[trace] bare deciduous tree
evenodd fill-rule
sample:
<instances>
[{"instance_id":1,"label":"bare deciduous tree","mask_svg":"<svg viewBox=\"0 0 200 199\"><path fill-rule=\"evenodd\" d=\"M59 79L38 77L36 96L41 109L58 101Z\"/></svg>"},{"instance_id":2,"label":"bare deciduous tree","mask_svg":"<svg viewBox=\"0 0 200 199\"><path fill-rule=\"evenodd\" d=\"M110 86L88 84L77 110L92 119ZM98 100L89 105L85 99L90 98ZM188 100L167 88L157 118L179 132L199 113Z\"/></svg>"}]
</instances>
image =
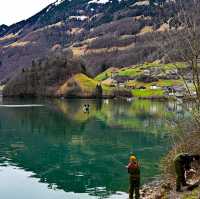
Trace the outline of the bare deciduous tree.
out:
<instances>
[{"instance_id":1,"label":"bare deciduous tree","mask_svg":"<svg viewBox=\"0 0 200 199\"><path fill-rule=\"evenodd\" d=\"M199 16L200 8L200 0L177 0L176 3L177 12L171 21L173 21L173 25L169 31L165 35L165 41L162 49L168 49L165 51L165 55L170 62L180 61L184 62L188 65L188 69L180 68L175 62L174 66L176 67L178 74L184 82L190 96L192 95L192 91L194 88L196 95L197 96L196 100L199 106L200 102L200 67L199 63L200 59L200 14ZM194 87L193 89L189 84L190 80L191 80Z\"/></svg>"}]
</instances>

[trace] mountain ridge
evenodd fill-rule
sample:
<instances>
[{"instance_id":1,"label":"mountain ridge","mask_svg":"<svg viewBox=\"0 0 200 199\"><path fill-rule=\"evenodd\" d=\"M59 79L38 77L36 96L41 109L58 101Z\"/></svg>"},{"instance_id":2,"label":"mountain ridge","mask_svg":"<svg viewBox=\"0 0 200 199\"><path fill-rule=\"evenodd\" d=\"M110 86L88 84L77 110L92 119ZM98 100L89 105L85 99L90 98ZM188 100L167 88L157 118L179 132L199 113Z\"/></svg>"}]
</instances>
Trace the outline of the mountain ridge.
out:
<instances>
[{"instance_id":1,"label":"mountain ridge","mask_svg":"<svg viewBox=\"0 0 200 199\"><path fill-rule=\"evenodd\" d=\"M75 0L71 1L67 0L57 1L49 5L35 15L26 20L17 23L10 26L0 26L0 60L1 64L0 69L0 80L5 80L11 78L12 76L18 69L31 66L32 59L40 59L46 56L51 48L55 45L58 44L65 48L70 47L76 52L80 50L73 45L83 45L79 42L89 41L93 40L97 43L96 39L103 43L105 39L110 37L111 41L123 39L123 41L115 41L121 45L122 47L124 40L123 36L137 37L140 32L148 32L148 27L154 31L155 30L161 27L164 22L169 20L173 14L173 10L169 11L173 6L173 2L167 0L162 6L163 0L147 1L125 0L112 0L114 1L106 0L105 2L88 0ZM111 65L109 60L105 61L104 56L106 52L100 53L96 53L91 60L91 53L95 52L90 50L90 42L86 46L83 53L81 51L80 56L84 55L85 64L92 76L94 76L101 71L102 65L121 66L119 65L125 61L119 61L119 63L111 63ZM118 45L112 44L109 46L104 48L105 51L109 50L112 51L111 56L116 56L112 49L120 46ZM138 61L136 60L126 64L127 65L138 63ZM164 12L162 20L159 16L161 11ZM124 56L132 51L125 52L126 46L123 52ZM98 61L93 61L96 56ZM129 41L133 42L133 38ZM90 65L92 61L94 64ZM126 38L126 44L128 41Z\"/></svg>"}]
</instances>

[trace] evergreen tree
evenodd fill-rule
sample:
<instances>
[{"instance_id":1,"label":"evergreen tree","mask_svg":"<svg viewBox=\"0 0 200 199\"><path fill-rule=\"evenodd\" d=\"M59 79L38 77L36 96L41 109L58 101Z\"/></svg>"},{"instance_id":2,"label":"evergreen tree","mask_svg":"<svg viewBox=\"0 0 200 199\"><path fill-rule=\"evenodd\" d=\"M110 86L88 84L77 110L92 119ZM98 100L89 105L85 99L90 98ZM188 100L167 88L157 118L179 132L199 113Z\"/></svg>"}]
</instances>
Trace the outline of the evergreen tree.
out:
<instances>
[{"instance_id":1,"label":"evergreen tree","mask_svg":"<svg viewBox=\"0 0 200 199\"><path fill-rule=\"evenodd\" d=\"M149 0L150 6L154 6L155 0Z\"/></svg>"},{"instance_id":2,"label":"evergreen tree","mask_svg":"<svg viewBox=\"0 0 200 199\"><path fill-rule=\"evenodd\" d=\"M96 98L102 98L103 92L102 85L101 84L97 84L96 89Z\"/></svg>"}]
</instances>

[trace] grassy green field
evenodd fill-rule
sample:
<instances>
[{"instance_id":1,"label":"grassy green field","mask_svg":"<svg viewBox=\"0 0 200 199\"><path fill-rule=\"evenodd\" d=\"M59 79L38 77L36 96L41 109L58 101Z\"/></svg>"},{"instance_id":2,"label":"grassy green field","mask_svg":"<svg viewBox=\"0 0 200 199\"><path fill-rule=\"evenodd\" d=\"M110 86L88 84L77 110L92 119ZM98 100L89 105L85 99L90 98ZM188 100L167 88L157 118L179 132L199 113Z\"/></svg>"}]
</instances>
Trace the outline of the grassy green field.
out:
<instances>
[{"instance_id":1,"label":"grassy green field","mask_svg":"<svg viewBox=\"0 0 200 199\"><path fill-rule=\"evenodd\" d=\"M143 98L160 97L164 97L164 91L160 89L156 90L146 89L135 89L131 91L133 92L132 93L134 97Z\"/></svg>"},{"instance_id":2,"label":"grassy green field","mask_svg":"<svg viewBox=\"0 0 200 199\"><path fill-rule=\"evenodd\" d=\"M152 62L154 63L145 63L140 65L136 65L129 67L118 69L114 68L110 68L105 71L102 73L101 73L95 77L95 80L102 81L106 80L107 78L111 77L113 70L115 74L115 75L120 76L135 77L143 73L143 71L152 68L159 68L164 72L166 72L170 70L174 70L178 68L182 68L186 67L186 64L184 63L174 63L164 64L156 63Z\"/></svg>"},{"instance_id":3,"label":"grassy green field","mask_svg":"<svg viewBox=\"0 0 200 199\"><path fill-rule=\"evenodd\" d=\"M110 68L105 71L96 76L95 79L97 81L102 81L110 77L111 77L113 70L113 68Z\"/></svg>"},{"instance_id":4,"label":"grassy green field","mask_svg":"<svg viewBox=\"0 0 200 199\"><path fill-rule=\"evenodd\" d=\"M85 75L80 73L80 74L75 75L74 78L74 79L82 89L84 91L89 92L87 91L91 92L94 92L98 83L101 83L95 79L90 78ZM103 92L106 96L107 95L111 94L112 90L112 88L108 86L104 85L102 85Z\"/></svg>"},{"instance_id":5,"label":"grassy green field","mask_svg":"<svg viewBox=\"0 0 200 199\"><path fill-rule=\"evenodd\" d=\"M143 86L148 89L149 88L154 85L160 87L168 86L172 86L183 85L183 81L181 80L158 80L160 81L150 83L146 83L137 81L129 81L127 84L127 86L131 86L137 88L141 87L142 86Z\"/></svg>"},{"instance_id":6,"label":"grassy green field","mask_svg":"<svg viewBox=\"0 0 200 199\"><path fill-rule=\"evenodd\" d=\"M171 70L179 68L185 68L187 65L185 63L181 62L174 63L162 64L154 62L150 63L145 63L141 65L140 64L140 68L145 69L153 68L155 67L159 67L163 69L164 70Z\"/></svg>"},{"instance_id":7,"label":"grassy green field","mask_svg":"<svg viewBox=\"0 0 200 199\"><path fill-rule=\"evenodd\" d=\"M145 69L146 70L152 68L158 68L162 75L178 68L182 68L186 67L186 63L176 63L162 64L154 62L152 63L146 63L129 67L117 69L118 68L110 68L96 76L95 80L104 82L104 80L108 79L108 78L112 77L112 75L120 77L125 77L136 78L142 74L143 74ZM154 82L148 83L146 83L134 80L129 81L125 83L126 87L134 89L130 92L134 95L133 96L141 98L162 97L164 96L164 92L162 88L162 87L171 86L179 86L183 85L183 81L179 79L177 80L171 79L167 80L163 79L159 79L159 80ZM151 86L156 86L159 88L155 90L151 90ZM112 83L107 83L105 80L105 84L106 84L110 85ZM139 89L140 87L144 87L146 89Z\"/></svg>"},{"instance_id":8,"label":"grassy green field","mask_svg":"<svg viewBox=\"0 0 200 199\"><path fill-rule=\"evenodd\" d=\"M140 68L125 68L127 69L123 68L125 69L121 69L118 73L119 76L123 76L134 77L141 74L142 72Z\"/></svg>"}]
</instances>

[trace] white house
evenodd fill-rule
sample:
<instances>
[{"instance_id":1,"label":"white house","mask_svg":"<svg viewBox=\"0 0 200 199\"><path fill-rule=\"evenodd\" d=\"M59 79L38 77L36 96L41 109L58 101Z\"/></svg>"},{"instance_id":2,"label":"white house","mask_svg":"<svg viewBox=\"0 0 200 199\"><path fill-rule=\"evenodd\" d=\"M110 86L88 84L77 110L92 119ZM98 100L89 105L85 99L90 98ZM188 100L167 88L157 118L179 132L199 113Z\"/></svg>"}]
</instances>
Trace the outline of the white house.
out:
<instances>
[{"instance_id":1,"label":"white house","mask_svg":"<svg viewBox=\"0 0 200 199\"><path fill-rule=\"evenodd\" d=\"M149 76L150 76L150 70L144 70L143 73L144 75Z\"/></svg>"},{"instance_id":2,"label":"white house","mask_svg":"<svg viewBox=\"0 0 200 199\"><path fill-rule=\"evenodd\" d=\"M151 86L150 87L151 90L157 90L161 88L155 85L153 85Z\"/></svg>"}]
</instances>

